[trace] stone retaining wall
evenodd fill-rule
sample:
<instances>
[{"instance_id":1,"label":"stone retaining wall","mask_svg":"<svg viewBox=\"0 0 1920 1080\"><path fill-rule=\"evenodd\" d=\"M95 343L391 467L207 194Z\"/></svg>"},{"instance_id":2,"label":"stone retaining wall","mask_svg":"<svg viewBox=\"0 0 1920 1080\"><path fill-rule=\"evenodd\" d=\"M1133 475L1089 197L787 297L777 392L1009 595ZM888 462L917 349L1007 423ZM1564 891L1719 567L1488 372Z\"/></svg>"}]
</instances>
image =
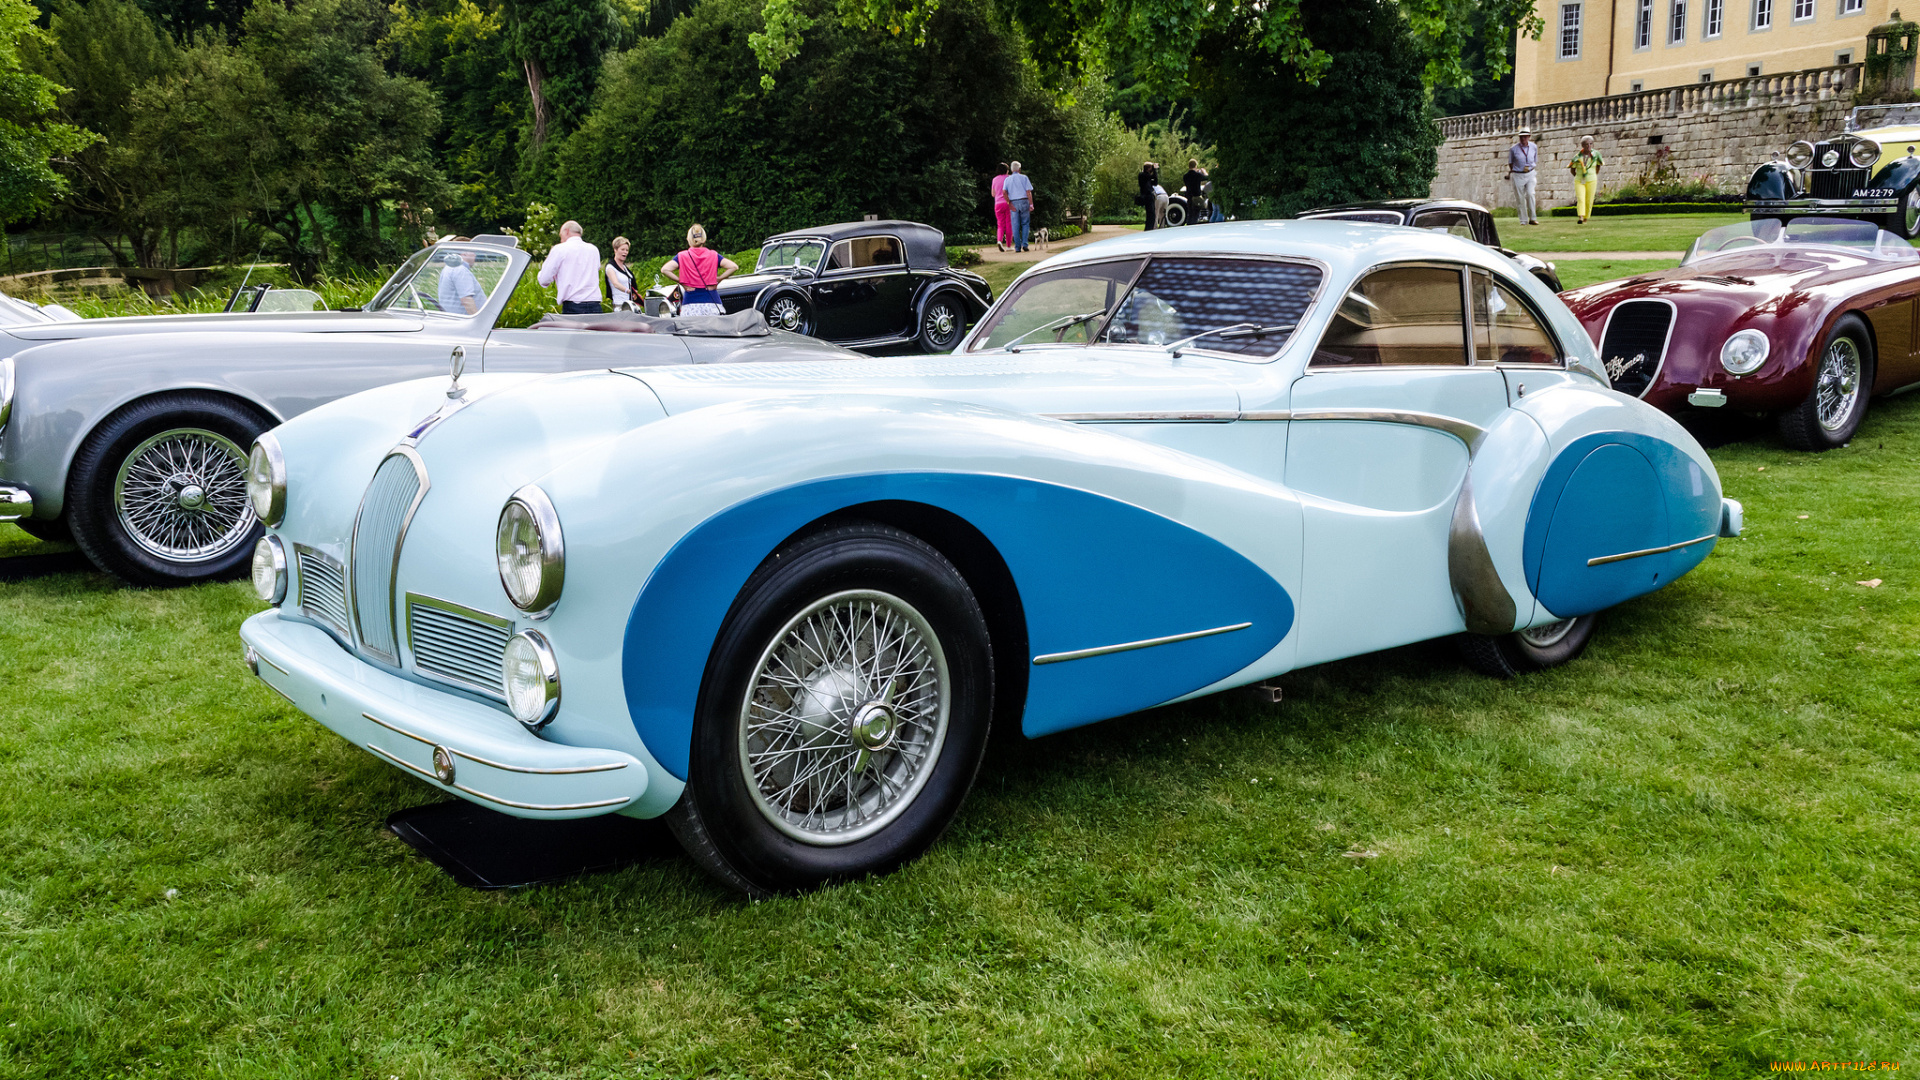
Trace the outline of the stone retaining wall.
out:
<instances>
[{"instance_id":1,"label":"stone retaining wall","mask_svg":"<svg viewBox=\"0 0 1920 1080\"><path fill-rule=\"evenodd\" d=\"M1798 138L1814 140L1840 131L1853 101L1860 65L1796 73L1441 119L1446 138L1439 152L1439 171L1430 191L1434 197L1466 198L1490 207L1514 205L1514 194L1506 172L1506 154L1522 124L1531 127L1540 146L1538 205L1542 209L1574 202L1573 183L1565 165L1578 150L1579 137L1590 134L1606 164L1601 173L1601 194L1638 175L1664 146L1678 178L1705 177L1722 187L1741 189L1754 167Z\"/></svg>"}]
</instances>

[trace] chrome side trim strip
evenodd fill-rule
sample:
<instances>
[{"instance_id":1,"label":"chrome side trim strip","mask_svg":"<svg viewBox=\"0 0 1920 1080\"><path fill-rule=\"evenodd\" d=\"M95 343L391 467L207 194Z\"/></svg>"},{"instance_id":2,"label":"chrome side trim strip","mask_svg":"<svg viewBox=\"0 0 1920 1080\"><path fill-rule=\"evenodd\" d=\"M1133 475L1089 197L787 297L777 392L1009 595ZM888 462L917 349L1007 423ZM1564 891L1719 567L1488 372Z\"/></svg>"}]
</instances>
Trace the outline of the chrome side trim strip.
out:
<instances>
[{"instance_id":1,"label":"chrome side trim strip","mask_svg":"<svg viewBox=\"0 0 1920 1080\"><path fill-rule=\"evenodd\" d=\"M1191 411L1126 411L1040 414L1046 418L1078 423L1146 422L1197 422L1218 423L1233 422L1244 417L1236 410L1195 410Z\"/></svg>"},{"instance_id":2,"label":"chrome side trim strip","mask_svg":"<svg viewBox=\"0 0 1920 1080\"><path fill-rule=\"evenodd\" d=\"M1710 533L1698 538L1664 546L1589 559L1586 565L1597 566L1677 550L1717 538L1718 533Z\"/></svg>"},{"instance_id":3,"label":"chrome side trim strip","mask_svg":"<svg viewBox=\"0 0 1920 1080\"><path fill-rule=\"evenodd\" d=\"M1485 429L1464 420L1427 412L1378 408L1357 408L1353 409L1315 409L1293 410L1290 417L1295 421L1356 421L1389 423L1424 427L1443 432L1460 440L1472 454L1487 434Z\"/></svg>"},{"instance_id":4,"label":"chrome side trim strip","mask_svg":"<svg viewBox=\"0 0 1920 1080\"><path fill-rule=\"evenodd\" d=\"M300 707L297 704L286 692L275 686L263 678L258 680L270 690L279 696L290 705L297 709Z\"/></svg>"},{"instance_id":5,"label":"chrome side trim strip","mask_svg":"<svg viewBox=\"0 0 1920 1080\"><path fill-rule=\"evenodd\" d=\"M1043 655L1034 657L1031 663L1037 666L1147 648L1160 645L1196 639L1247 629L1253 625L1250 621L1215 628L1125 643Z\"/></svg>"},{"instance_id":6,"label":"chrome side trim strip","mask_svg":"<svg viewBox=\"0 0 1920 1080\"><path fill-rule=\"evenodd\" d=\"M516 766L498 762L449 746L447 750L459 757L503 771L525 774L540 775L565 775L615 771L626 768L628 763L620 762L573 767L539 768Z\"/></svg>"},{"instance_id":7,"label":"chrome side trim strip","mask_svg":"<svg viewBox=\"0 0 1920 1080\"><path fill-rule=\"evenodd\" d=\"M259 660L283 675L291 675L286 669L273 661L267 656L261 653L256 653Z\"/></svg>"},{"instance_id":8,"label":"chrome side trim strip","mask_svg":"<svg viewBox=\"0 0 1920 1080\"><path fill-rule=\"evenodd\" d=\"M390 723L383 721L369 713L364 712L360 714L366 719L384 728L429 746L437 745L431 741Z\"/></svg>"},{"instance_id":9,"label":"chrome side trim strip","mask_svg":"<svg viewBox=\"0 0 1920 1080\"><path fill-rule=\"evenodd\" d=\"M384 758L440 786L457 790L480 800L502 806L526 810L556 812L619 806L631 801L631 797L626 796L590 802L569 804L536 804L519 802L487 794L458 783L445 783L432 773L408 762L373 744L367 744L366 748Z\"/></svg>"}]
</instances>

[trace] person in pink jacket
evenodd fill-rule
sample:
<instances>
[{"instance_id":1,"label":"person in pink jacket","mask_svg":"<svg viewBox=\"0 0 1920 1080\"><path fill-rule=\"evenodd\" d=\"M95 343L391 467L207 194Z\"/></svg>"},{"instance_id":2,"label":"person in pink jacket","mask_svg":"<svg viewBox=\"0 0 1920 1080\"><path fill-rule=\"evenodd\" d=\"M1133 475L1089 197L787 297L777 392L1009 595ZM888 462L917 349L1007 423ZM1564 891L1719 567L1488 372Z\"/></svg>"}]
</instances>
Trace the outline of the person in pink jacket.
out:
<instances>
[{"instance_id":1,"label":"person in pink jacket","mask_svg":"<svg viewBox=\"0 0 1920 1080\"><path fill-rule=\"evenodd\" d=\"M993 197L996 222L996 244L1000 250L1005 251L1012 242L1012 212L1010 204L1005 193L1005 186L1009 171L1007 163L1000 163L1000 173L991 180L991 192Z\"/></svg>"}]
</instances>

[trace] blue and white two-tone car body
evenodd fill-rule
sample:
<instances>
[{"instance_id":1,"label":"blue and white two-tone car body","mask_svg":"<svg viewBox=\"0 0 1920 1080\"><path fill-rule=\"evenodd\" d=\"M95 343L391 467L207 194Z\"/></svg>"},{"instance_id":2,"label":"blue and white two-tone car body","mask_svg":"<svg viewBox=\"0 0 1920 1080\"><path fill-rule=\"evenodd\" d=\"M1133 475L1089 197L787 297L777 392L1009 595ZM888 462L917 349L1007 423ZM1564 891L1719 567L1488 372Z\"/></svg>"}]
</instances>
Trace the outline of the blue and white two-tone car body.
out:
<instances>
[{"instance_id":1,"label":"blue and white two-tone car body","mask_svg":"<svg viewBox=\"0 0 1920 1080\"><path fill-rule=\"evenodd\" d=\"M777 891L894 866L931 844L961 804L994 723L1035 736L1266 679L1303 666L1463 631L1474 666L1507 675L1577 656L1599 610L1668 584L1740 523L1704 450L1667 416L1608 388L1588 337L1556 297L1495 251L1449 236L1345 222L1226 223L1115 239L1052 257L1015 283L953 354L478 377L455 399L442 381L392 385L321 406L270 433L254 452L252 496L269 532L256 555L255 585L275 604L243 627L249 660L264 681L334 731L435 786L520 817L665 816L698 862L747 891Z\"/></svg>"}]
</instances>

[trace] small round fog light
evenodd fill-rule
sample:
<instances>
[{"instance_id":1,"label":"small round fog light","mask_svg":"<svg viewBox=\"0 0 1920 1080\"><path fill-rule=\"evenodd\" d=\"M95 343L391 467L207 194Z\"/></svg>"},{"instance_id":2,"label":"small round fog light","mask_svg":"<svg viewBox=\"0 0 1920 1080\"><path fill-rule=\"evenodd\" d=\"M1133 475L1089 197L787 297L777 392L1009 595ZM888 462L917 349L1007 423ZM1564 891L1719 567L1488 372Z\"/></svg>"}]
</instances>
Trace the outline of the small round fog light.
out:
<instances>
[{"instance_id":1,"label":"small round fog light","mask_svg":"<svg viewBox=\"0 0 1920 1080\"><path fill-rule=\"evenodd\" d=\"M285 598L287 587L287 561L283 545L277 537L269 535L261 538L256 545L252 560L251 577L254 590L260 599L272 605L278 605Z\"/></svg>"},{"instance_id":2,"label":"small round fog light","mask_svg":"<svg viewBox=\"0 0 1920 1080\"><path fill-rule=\"evenodd\" d=\"M1723 346L1720 356L1720 362L1725 369L1734 375L1746 375L1761 367L1770 352L1770 343L1766 336L1758 330L1749 328L1739 331L1730 337Z\"/></svg>"},{"instance_id":3,"label":"small round fog light","mask_svg":"<svg viewBox=\"0 0 1920 1080\"><path fill-rule=\"evenodd\" d=\"M539 631L527 630L515 635L506 646L503 661L503 687L511 712L524 726L537 731L552 720L559 706L561 690L556 658L547 640Z\"/></svg>"}]
</instances>

